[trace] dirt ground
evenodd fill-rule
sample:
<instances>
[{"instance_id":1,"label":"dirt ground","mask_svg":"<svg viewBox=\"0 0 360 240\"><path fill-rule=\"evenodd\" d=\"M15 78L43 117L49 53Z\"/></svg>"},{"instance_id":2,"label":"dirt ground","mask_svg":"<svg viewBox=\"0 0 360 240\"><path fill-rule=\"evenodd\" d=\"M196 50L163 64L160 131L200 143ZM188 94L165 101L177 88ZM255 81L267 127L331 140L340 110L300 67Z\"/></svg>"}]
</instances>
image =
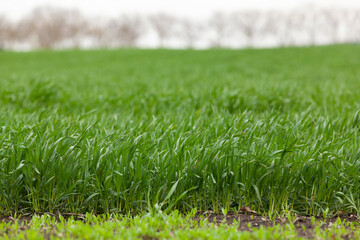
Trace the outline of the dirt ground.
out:
<instances>
[{"instance_id":1,"label":"dirt ground","mask_svg":"<svg viewBox=\"0 0 360 240\"><path fill-rule=\"evenodd\" d=\"M200 220L200 218L207 218L209 222L216 223L220 224L225 222L229 224L232 224L234 220L239 221L239 231L252 231L248 226L259 228L260 226L269 227L280 224L283 225L289 223L288 218L280 218L278 217L272 220L267 217L262 216L251 210L247 208L242 211L238 212L228 212L226 216L222 214L216 213L209 211L198 212L195 217L196 219ZM294 224L299 234L299 236L307 238L313 238L314 225L312 224L311 217L302 216L298 216L293 220L293 224ZM356 222L360 223L359 219L356 215L352 214L348 214L342 215L325 219L319 217L315 217L317 221L324 221L324 224L320 227L324 229L329 227L335 223L339 216L342 221L344 220L350 222ZM352 236L343 236L343 239L350 239Z\"/></svg>"},{"instance_id":2,"label":"dirt ground","mask_svg":"<svg viewBox=\"0 0 360 240\"><path fill-rule=\"evenodd\" d=\"M259 228L260 226L269 227L280 224L281 225L289 223L288 218L280 218L278 217L272 220L267 217L262 216L253 211L246 207L238 212L229 211L225 217L222 213L218 213L211 211L198 211L194 218L199 221L202 219L207 218L210 223L222 224L233 224L234 219L239 222L239 231L251 231L253 227ZM299 234L299 236L307 238L313 238L314 225L312 224L311 217L302 216L298 216L292 220ZM324 229L329 227L336 222L339 216L342 221L355 222L360 223L359 219L356 215L352 214L347 214L345 215L340 215L332 218L324 219L317 217L316 219L319 221L324 221L322 228ZM26 214L17 219L24 225L20 227L20 230L25 230L28 228L27 223L29 223L32 218L33 214ZM65 218L73 217L78 220L82 220L85 218L85 214L62 213L61 215ZM16 219L10 216L0 216L0 222L12 222ZM59 221L59 214L48 214L53 216ZM352 236L343 236L343 239L350 239ZM37 213L38 217L44 214L42 213Z\"/></svg>"}]
</instances>

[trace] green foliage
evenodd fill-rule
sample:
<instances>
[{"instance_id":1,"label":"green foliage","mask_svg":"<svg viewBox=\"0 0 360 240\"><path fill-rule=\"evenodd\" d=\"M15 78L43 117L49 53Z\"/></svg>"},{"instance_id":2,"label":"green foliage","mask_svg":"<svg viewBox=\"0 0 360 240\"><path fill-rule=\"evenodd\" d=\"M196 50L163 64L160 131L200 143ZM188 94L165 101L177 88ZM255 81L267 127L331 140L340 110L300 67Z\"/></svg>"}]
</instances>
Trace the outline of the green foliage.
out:
<instances>
[{"instance_id":1,"label":"green foliage","mask_svg":"<svg viewBox=\"0 0 360 240\"><path fill-rule=\"evenodd\" d=\"M359 46L331 46L312 48L293 48L237 51L233 50L181 51L157 50L79 51L15 53L0 52L0 177L0 211L9 212L45 211L50 212L106 212L137 213L155 209L167 212L175 209L186 211L193 208L219 211L245 205L255 210L274 213L286 210L315 215L331 214L340 211L360 213L360 147L359 143L360 71Z\"/></svg>"}]
</instances>

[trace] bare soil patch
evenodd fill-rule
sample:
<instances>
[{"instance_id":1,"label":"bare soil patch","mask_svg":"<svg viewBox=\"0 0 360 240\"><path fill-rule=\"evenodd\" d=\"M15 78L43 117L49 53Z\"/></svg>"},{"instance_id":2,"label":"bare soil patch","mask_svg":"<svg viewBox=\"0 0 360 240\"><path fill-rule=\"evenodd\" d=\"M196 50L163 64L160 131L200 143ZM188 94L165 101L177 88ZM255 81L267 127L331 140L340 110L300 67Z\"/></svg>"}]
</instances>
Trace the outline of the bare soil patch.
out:
<instances>
[{"instance_id":1,"label":"bare soil patch","mask_svg":"<svg viewBox=\"0 0 360 240\"><path fill-rule=\"evenodd\" d=\"M239 222L239 231L251 231L253 227L260 228L260 226L269 227L276 225L284 225L290 222L287 218L282 218L278 217L273 220L267 217L262 216L253 211L252 211L247 208L242 211L238 212L228 212L226 216L223 214L210 211L200 211L195 215L195 219L199 220L202 218L207 218L209 222L218 224L222 223L233 224L234 219ZM295 226L298 232L299 236L307 238L312 238L314 235L314 229L315 227L311 221L311 217L303 216L297 216L292 222ZM360 223L359 219L356 215L352 214L346 214L324 219L320 217L316 217L316 221L323 221L321 228L324 229L328 228L334 224L339 217L342 221L351 222L355 222ZM343 239L350 239L352 236L343 236Z\"/></svg>"},{"instance_id":2,"label":"bare soil patch","mask_svg":"<svg viewBox=\"0 0 360 240\"><path fill-rule=\"evenodd\" d=\"M232 225L235 219L239 223L238 231L252 231L252 228L260 228L260 226L267 227L271 227L275 225L284 225L290 222L288 219L279 217L272 219L260 215L246 207L239 212L229 211L226 216L222 213L211 211L198 211L195 216L194 219L198 221L205 218L211 223L222 224L227 224ZM299 236L307 238L313 238L314 234L314 229L315 227L312 222L311 217L303 216L297 216L292 222L295 226ZM328 228L334 224L339 217L342 221L349 222L356 222L360 224L359 217L353 214L345 214L325 219L316 216L316 220L324 222L320 228L324 229ZM17 221L22 225L18 230L25 230L29 228L28 225L34 215L33 213L29 213L16 218L16 219L12 216L0 216L0 222L12 222ZM56 221L60 221L60 215L65 219L72 217L78 220L85 220L85 214L62 213L60 214L36 213L37 217L46 214L55 217ZM154 239L152 236L144 236L143 239ZM351 239L351 235L347 236L343 236L343 239Z\"/></svg>"}]
</instances>

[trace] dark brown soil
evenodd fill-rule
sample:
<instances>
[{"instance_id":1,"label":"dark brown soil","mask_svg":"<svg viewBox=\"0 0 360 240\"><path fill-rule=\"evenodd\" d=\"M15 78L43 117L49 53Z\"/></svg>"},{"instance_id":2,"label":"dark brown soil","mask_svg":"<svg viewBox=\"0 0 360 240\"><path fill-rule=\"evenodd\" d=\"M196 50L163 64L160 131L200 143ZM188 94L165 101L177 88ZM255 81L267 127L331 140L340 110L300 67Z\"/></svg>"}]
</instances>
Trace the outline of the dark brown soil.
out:
<instances>
[{"instance_id":1,"label":"dark brown soil","mask_svg":"<svg viewBox=\"0 0 360 240\"><path fill-rule=\"evenodd\" d=\"M260 215L246 207L238 212L229 211L226 216L224 214L211 211L198 211L194 218L199 221L206 218L210 223L223 224L232 224L235 219L239 225L239 231L251 231L253 227L258 228L261 226L268 227L276 225L284 225L289 223L288 219L278 217L272 220L266 217ZM314 225L313 225L310 217L302 216L298 216L292 221L298 232L299 236L307 238L313 238ZM337 221L338 217L343 221L360 223L359 218L353 214L347 214L326 219L326 220L319 217L316 218L317 221L322 221L325 223L321 226L324 229L329 227ZM27 214L19 217L17 219L22 225L19 230L24 230L28 229L28 224L31 220L34 214ZM85 214L62 213L61 216L66 219L72 217L78 220L85 220ZM16 220L11 216L0 216L0 222L12 222ZM46 213L50 215L54 217L59 221L60 214L52 214ZM154 239L150 236L144 236L143 239ZM343 239L349 239L353 236L343 236ZM44 213L36 213L37 217L46 214Z\"/></svg>"},{"instance_id":2,"label":"dark brown soil","mask_svg":"<svg viewBox=\"0 0 360 240\"><path fill-rule=\"evenodd\" d=\"M259 228L260 226L269 227L280 224L280 225L284 225L290 222L285 218L280 218L278 217L272 220L267 217L262 216L248 209L240 212L228 212L226 216L221 213L217 213L210 211L198 211L194 218L198 220L202 219L207 218L209 222L218 224L223 223L232 224L234 220L239 221L239 231L250 231L254 227ZM307 238L313 238L314 225L312 224L311 217L302 216L298 216L292 221L298 232L299 236ZM343 221L360 223L359 219L356 215L352 214L348 214L325 219L319 217L315 217L317 221L324 221L324 224L320 227L324 229L329 227L335 223L339 217ZM352 236L343 236L343 239L350 239Z\"/></svg>"}]
</instances>

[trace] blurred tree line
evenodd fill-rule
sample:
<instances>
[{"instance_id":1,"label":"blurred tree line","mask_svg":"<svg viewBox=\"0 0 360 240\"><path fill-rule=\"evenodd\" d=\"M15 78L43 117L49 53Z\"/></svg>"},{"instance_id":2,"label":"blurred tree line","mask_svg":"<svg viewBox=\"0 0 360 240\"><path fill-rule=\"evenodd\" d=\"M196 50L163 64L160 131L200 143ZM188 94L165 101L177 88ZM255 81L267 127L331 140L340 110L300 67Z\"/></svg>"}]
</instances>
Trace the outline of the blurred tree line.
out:
<instances>
[{"instance_id":1,"label":"blurred tree line","mask_svg":"<svg viewBox=\"0 0 360 240\"><path fill-rule=\"evenodd\" d=\"M209 18L201 21L176 17L172 15L161 13L145 16L134 14L121 15L117 18L105 19L86 17L77 10L63 9L52 7L38 7L18 21L11 21L5 16L0 16L0 49L48 49L71 48L105 48L128 47L144 47L151 38L156 39L155 47L185 47L189 48L204 47L234 47L283 46L306 45L360 42L360 9L322 8L308 6L291 11L275 11L243 10L230 13L216 12Z\"/></svg>"}]
</instances>

